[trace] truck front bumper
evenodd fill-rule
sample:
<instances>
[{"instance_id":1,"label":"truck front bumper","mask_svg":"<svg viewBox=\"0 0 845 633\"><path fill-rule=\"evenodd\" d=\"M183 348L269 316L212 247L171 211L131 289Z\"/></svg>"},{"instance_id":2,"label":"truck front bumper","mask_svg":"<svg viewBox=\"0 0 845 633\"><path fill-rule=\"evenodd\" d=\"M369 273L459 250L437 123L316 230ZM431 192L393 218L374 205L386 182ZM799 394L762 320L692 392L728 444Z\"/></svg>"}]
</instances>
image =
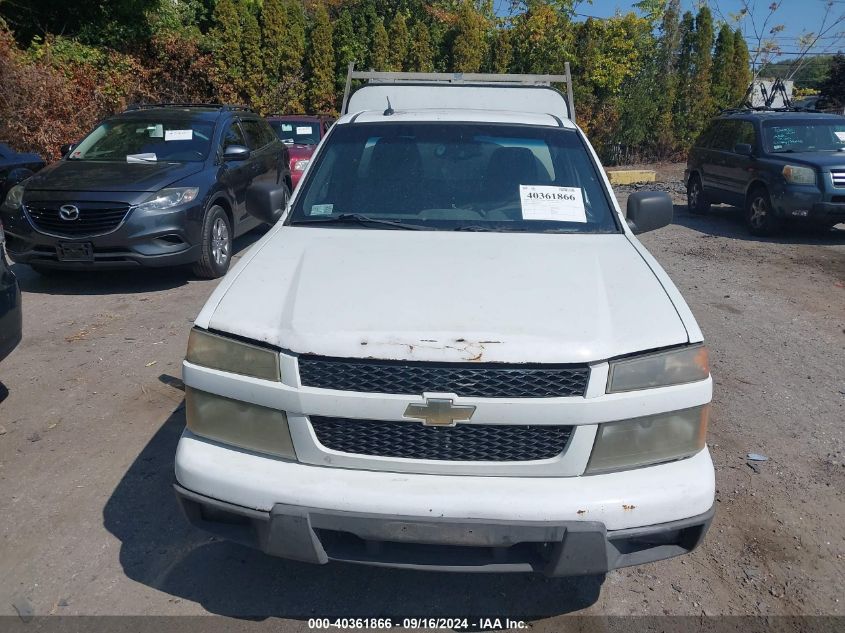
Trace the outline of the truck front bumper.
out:
<instances>
[{"instance_id":1,"label":"truck front bumper","mask_svg":"<svg viewBox=\"0 0 845 633\"><path fill-rule=\"evenodd\" d=\"M689 553L701 542L712 518L715 486L713 466L707 449L685 460L617 473L576 477L477 477L361 471L294 463L229 448L184 432L177 451L175 489L190 522L216 535L286 558L320 564L333 560L394 567L459 571L532 571L554 576L594 574Z\"/></svg>"}]
</instances>

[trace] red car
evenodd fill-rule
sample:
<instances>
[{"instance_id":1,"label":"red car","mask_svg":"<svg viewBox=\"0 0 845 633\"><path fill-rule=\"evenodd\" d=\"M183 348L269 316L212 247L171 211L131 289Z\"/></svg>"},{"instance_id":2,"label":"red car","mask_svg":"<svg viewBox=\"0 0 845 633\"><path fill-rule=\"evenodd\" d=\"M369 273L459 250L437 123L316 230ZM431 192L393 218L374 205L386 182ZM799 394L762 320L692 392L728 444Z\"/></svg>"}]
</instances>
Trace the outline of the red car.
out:
<instances>
[{"instance_id":1,"label":"red car","mask_svg":"<svg viewBox=\"0 0 845 633\"><path fill-rule=\"evenodd\" d=\"M290 169L293 188L295 189L317 145L335 121L333 117L321 115L271 115L266 118L279 138L287 145L290 157Z\"/></svg>"}]
</instances>

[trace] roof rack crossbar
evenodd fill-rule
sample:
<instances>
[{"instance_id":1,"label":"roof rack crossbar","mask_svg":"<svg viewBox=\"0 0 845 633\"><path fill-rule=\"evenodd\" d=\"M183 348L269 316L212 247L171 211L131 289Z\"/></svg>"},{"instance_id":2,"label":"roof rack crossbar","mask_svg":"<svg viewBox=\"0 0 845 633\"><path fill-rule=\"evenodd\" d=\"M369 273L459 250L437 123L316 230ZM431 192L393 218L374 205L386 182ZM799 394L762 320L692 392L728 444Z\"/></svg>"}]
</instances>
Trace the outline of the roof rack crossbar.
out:
<instances>
[{"instance_id":1,"label":"roof rack crossbar","mask_svg":"<svg viewBox=\"0 0 845 633\"><path fill-rule=\"evenodd\" d=\"M148 103L132 104L127 107L127 111L168 107L199 108L210 108L219 109L225 111L253 111L250 107L245 105L231 104L199 103L163 102L161 103Z\"/></svg>"},{"instance_id":2,"label":"roof rack crossbar","mask_svg":"<svg viewBox=\"0 0 845 633\"><path fill-rule=\"evenodd\" d=\"M566 83L568 105L571 119L574 120L574 104L571 75L569 62L565 62L565 74L554 75L548 74L504 74L482 73L438 73L402 72L358 71L354 70L354 62L349 62L341 113L346 114L353 79L374 82L397 83L405 82L414 83L448 83L452 84L493 83L512 86L517 85L549 86L553 83Z\"/></svg>"}]
</instances>

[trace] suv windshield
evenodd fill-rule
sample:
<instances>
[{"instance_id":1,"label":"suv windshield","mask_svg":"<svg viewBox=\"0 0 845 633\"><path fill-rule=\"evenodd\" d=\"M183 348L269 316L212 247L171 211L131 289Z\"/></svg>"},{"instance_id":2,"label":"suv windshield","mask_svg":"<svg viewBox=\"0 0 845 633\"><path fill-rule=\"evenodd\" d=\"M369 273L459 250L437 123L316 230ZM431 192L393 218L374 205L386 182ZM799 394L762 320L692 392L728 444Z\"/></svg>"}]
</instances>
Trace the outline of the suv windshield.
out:
<instances>
[{"instance_id":1,"label":"suv windshield","mask_svg":"<svg viewBox=\"0 0 845 633\"><path fill-rule=\"evenodd\" d=\"M602 233L619 232L596 166L575 131L557 128L465 123L392 123L360 124L337 125L306 181L288 222L294 225L319 225L379 229L403 227L448 230Z\"/></svg>"},{"instance_id":2,"label":"suv windshield","mask_svg":"<svg viewBox=\"0 0 845 633\"><path fill-rule=\"evenodd\" d=\"M298 120L273 120L268 122L276 133L280 140L287 144L314 145L318 144L320 139L319 129L320 123L316 121L308 120L296 121Z\"/></svg>"},{"instance_id":3,"label":"suv windshield","mask_svg":"<svg viewBox=\"0 0 845 633\"><path fill-rule=\"evenodd\" d=\"M810 120L776 121L765 122L763 127L765 147L768 152L780 153L793 152L836 151L845 149L845 119L835 120L809 119Z\"/></svg>"},{"instance_id":4,"label":"suv windshield","mask_svg":"<svg viewBox=\"0 0 845 633\"><path fill-rule=\"evenodd\" d=\"M214 126L212 122L195 119L170 120L132 118L109 120L100 125L83 140L70 154L69 160L137 162L202 162L208 156Z\"/></svg>"}]
</instances>

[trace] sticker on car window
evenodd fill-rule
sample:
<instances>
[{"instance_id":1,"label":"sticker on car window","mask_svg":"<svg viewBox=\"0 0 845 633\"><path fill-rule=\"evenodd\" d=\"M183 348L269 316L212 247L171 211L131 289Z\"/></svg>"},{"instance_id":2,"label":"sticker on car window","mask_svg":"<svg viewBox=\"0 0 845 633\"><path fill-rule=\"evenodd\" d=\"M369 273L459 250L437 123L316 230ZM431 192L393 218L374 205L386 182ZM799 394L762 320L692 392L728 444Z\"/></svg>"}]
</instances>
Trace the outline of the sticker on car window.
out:
<instances>
[{"instance_id":1,"label":"sticker on car window","mask_svg":"<svg viewBox=\"0 0 845 633\"><path fill-rule=\"evenodd\" d=\"M313 133L313 128L310 126L297 126L296 130L296 134L301 135L309 135Z\"/></svg>"},{"instance_id":2,"label":"sticker on car window","mask_svg":"<svg viewBox=\"0 0 845 633\"><path fill-rule=\"evenodd\" d=\"M319 204L315 205L312 205L309 215L314 216L318 216L331 215L333 212L333 204Z\"/></svg>"},{"instance_id":3,"label":"sticker on car window","mask_svg":"<svg viewBox=\"0 0 845 633\"><path fill-rule=\"evenodd\" d=\"M523 220L538 220L587 223L585 207L581 188L575 187L540 186L536 185L520 185L520 198Z\"/></svg>"},{"instance_id":4,"label":"sticker on car window","mask_svg":"<svg viewBox=\"0 0 845 633\"><path fill-rule=\"evenodd\" d=\"M834 132L836 136L840 141L845 142L845 131L836 131Z\"/></svg>"},{"instance_id":5,"label":"sticker on car window","mask_svg":"<svg viewBox=\"0 0 845 633\"><path fill-rule=\"evenodd\" d=\"M164 137L164 129L163 124L154 124L146 128L149 134L150 138L160 138Z\"/></svg>"},{"instance_id":6,"label":"sticker on car window","mask_svg":"<svg viewBox=\"0 0 845 633\"><path fill-rule=\"evenodd\" d=\"M284 131L289 132L293 130L293 125L291 124L284 124L284 122L281 126L282 131Z\"/></svg>"},{"instance_id":7,"label":"sticker on car window","mask_svg":"<svg viewBox=\"0 0 845 633\"><path fill-rule=\"evenodd\" d=\"M173 141L188 140L192 140L193 136L193 129L188 129L186 130L167 130L164 135L165 141Z\"/></svg>"}]
</instances>

